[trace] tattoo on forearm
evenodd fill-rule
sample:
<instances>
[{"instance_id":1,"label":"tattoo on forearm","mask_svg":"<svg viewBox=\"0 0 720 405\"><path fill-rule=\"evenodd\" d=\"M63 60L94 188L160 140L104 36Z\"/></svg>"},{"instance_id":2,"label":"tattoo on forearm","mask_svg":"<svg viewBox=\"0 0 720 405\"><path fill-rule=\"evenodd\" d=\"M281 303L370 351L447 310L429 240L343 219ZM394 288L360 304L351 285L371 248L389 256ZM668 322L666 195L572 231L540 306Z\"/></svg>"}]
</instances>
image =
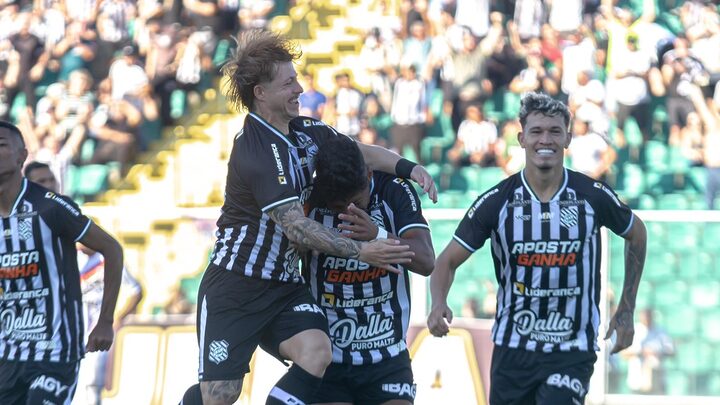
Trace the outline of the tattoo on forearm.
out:
<instances>
[{"instance_id":1,"label":"tattoo on forearm","mask_svg":"<svg viewBox=\"0 0 720 405\"><path fill-rule=\"evenodd\" d=\"M342 237L335 234L321 224L305 217L301 206L297 203L283 204L267 213L283 230L289 239L300 245L326 253L349 258L357 258L360 251L360 243L351 239Z\"/></svg>"},{"instance_id":2,"label":"tattoo on forearm","mask_svg":"<svg viewBox=\"0 0 720 405\"><path fill-rule=\"evenodd\" d=\"M626 304L630 308L634 308L645 258L646 244L633 241L631 241L626 244L625 277L623 288L622 300L621 304Z\"/></svg>"},{"instance_id":3,"label":"tattoo on forearm","mask_svg":"<svg viewBox=\"0 0 720 405\"><path fill-rule=\"evenodd\" d=\"M208 381L207 392L211 400L221 403L232 403L236 401L242 388L242 380L226 380L222 381Z\"/></svg>"}]
</instances>

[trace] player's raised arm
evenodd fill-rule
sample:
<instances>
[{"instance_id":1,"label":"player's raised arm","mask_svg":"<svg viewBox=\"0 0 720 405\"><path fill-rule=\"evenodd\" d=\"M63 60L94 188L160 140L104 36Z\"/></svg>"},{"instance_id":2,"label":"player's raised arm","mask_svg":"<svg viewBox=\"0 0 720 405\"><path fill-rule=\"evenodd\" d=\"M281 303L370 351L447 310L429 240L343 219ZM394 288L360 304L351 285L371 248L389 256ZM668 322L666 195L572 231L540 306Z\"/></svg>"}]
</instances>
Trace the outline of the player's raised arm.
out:
<instances>
[{"instance_id":1,"label":"player's raised arm","mask_svg":"<svg viewBox=\"0 0 720 405\"><path fill-rule=\"evenodd\" d=\"M632 343L634 335L634 313L637 294L645 261L647 240L646 226L634 213L633 223L629 231L623 236L625 240L625 271L623 287L617 309L609 324L606 339L610 338L614 330L617 334L617 340L610 354L616 353L629 347Z\"/></svg>"},{"instance_id":2,"label":"player's raised arm","mask_svg":"<svg viewBox=\"0 0 720 405\"><path fill-rule=\"evenodd\" d=\"M471 253L456 241L453 238L438 257L435 263L435 268L430 279L431 305L431 310L427 322L428 327L431 333L435 336L445 336L449 331L449 325L452 321L453 316L452 311L447 304L447 299L449 291L454 279L455 272L459 266L463 263L470 257Z\"/></svg>"},{"instance_id":3,"label":"player's raised arm","mask_svg":"<svg viewBox=\"0 0 720 405\"><path fill-rule=\"evenodd\" d=\"M342 257L355 258L375 266L394 272L398 271L391 265L409 263L414 255L407 245L401 245L399 241L392 239L382 239L369 242L361 242L343 237L329 230L322 225L305 216L302 207L298 201L293 201L271 209L268 214L281 228L290 241L307 248Z\"/></svg>"},{"instance_id":4,"label":"player's raised arm","mask_svg":"<svg viewBox=\"0 0 720 405\"><path fill-rule=\"evenodd\" d=\"M402 178L410 178L418 184L433 202L437 202L437 189L434 181L426 169L421 165L415 163L403 158L398 154L380 146L358 143L358 145L367 165L370 169L384 172L394 174Z\"/></svg>"}]
</instances>

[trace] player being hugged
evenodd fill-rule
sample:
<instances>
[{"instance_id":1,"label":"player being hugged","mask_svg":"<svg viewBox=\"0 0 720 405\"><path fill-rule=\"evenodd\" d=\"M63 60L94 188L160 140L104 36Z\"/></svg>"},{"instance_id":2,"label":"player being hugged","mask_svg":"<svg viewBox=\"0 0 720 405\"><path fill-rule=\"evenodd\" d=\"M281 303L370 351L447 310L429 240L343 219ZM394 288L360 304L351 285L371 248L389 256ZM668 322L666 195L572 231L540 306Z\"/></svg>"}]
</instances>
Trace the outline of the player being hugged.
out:
<instances>
[{"instance_id":1,"label":"player being hugged","mask_svg":"<svg viewBox=\"0 0 720 405\"><path fill-rule=\"evenodd\" d=\"M433 271L434 255L428 224L423 216L419 199L413 187L406 180L380 172L374 172L367 167L357 145L349 138L339 137L325 143L320 149L316 162L316 177L310 203L309 217L338 233L357 240L395 239L409 246L415 254L411 262L392 269L380 268L352 258L329 254L308 255L303 261L305 274L309 277L312 294L326 314L332 346L332 362L326 371L321 388L317 392L312 403L353 404L381 404L390 401L395 404L412 404L415 396L415 386L405 339L409 321L410 307L409 270L427 277Z\"/></svg>"}]
</instances>

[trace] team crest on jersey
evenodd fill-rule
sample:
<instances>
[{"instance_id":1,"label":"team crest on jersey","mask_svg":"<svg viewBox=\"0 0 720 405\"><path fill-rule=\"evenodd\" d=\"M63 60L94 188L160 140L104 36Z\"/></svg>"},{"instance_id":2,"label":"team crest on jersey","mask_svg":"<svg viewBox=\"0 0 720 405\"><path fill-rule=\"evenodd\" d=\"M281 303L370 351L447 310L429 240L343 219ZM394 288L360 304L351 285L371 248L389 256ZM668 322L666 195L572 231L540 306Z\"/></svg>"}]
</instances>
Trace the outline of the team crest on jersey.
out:
<instances>
[{"instance_id":1,"label":"team crest on jersey","mask_svg":"<svg viewBox=\"0 0 720 405\"><path fill-rule=\"evenodd\" d=\"M228 359L228 342L224 340L215 340L210 343L209 348L209 360L217 364L218 364Z\"/></svg>"},{"instance_id":2,"label":"team crest on jersey","mask_svg":"<svg viewBox=\"0 0 720 405\"><path fill-rule=\"evenodd\" d=\"M577 225L578 221L578 206L569 206L561 208L560 213L560 222L564 227L569 229Z\"/></svg>"},{"instance_id":3,"label":"team crest on jersey","mask_svg":"<svg viewBox=\"0 0 720 405\"><path fill-rule=\"evenodd\" d=\"M32 228L32 220L28 218L18 221L18 232L20 239L26 241L32 239L33 235Z\"/></svg>"}]
</instances>

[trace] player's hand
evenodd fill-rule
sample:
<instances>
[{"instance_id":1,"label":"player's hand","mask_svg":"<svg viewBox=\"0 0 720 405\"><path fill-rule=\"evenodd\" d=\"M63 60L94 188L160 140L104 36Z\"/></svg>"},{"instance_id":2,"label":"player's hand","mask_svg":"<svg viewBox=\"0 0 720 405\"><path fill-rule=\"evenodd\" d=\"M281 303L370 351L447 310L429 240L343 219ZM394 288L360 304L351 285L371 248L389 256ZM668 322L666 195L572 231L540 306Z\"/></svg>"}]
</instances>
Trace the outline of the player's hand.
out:
<instances>
[{"instance_id":1,"label":"player's hand","mask_svg":"<svg viewBox=\"0 0 720 405\"><path fill-rule=\"evenodd\" d=\"M349 224L341 224L337 227L342 231L342 235L349 237L355 240L366 241L370 241L376 239L378 232L378 227L367 213L353 204L350 204L345 213L339 214L339 218L343 221L349 222Z\"/></svg>"},{"instance_id":2,"label":"player's hand","mask_svg":"<svg viewBox=\"0 0 720 405\"><path fill-rule=\"evenodd\" d=\"M437 305L434 305L427 319L427 325L430 332L433 336L440 337L447 335L449 332L449 326L452 322L453 316L452 310L445 303Z\"/></svg>"},{"instance_id":3,"label":"player's hand","mask_svg":"<svg viewBox=\"0 0 720 405\"><path fill-rule=\"evenodd\" d=\"M109 350L112 344L114 336L113 326L112 322L109 322L100 320L90 334L87 342L86 349L88 352L103 351Z\"/></svg>"},{"instance_id":4,"label":"player's hand","mask_svg":"<svg viewBox=\"0 0 720 405\"><path fill-rule=\"evenodd\" d=\"M429 173L424 166L418 164L412 169L411 174L411 179L417 183L434 203L437 203L437 189L434 181L432 177Z\"/></svg>"},{"instance_id":5,"label":"player's hand","mask_svg":"<svg viewBox=\"0 0 720 405\"><path fill-rule=\"evenodd\" d=\"M410 263L414 254L408 245L400 245L400 241L393 239L381 239L368 242L362 242L358 259L371 265L398 274L402 272L392 265L399 264L405 264Z\"/></svg>"},{"instance_id":6,"label":"player's hand","mask_svg":"<svg viewBox=\"0 0 720 405\"><path fill-rule=\"evenodd\" d=\"M610 354L615 354L631 346L633 341L634 333L633 309L623 308L618 308L609 323L608 329L605 338L606 340L611 338L613 331L616 331L616 342Z\"/></svg>"}]
</instances>

